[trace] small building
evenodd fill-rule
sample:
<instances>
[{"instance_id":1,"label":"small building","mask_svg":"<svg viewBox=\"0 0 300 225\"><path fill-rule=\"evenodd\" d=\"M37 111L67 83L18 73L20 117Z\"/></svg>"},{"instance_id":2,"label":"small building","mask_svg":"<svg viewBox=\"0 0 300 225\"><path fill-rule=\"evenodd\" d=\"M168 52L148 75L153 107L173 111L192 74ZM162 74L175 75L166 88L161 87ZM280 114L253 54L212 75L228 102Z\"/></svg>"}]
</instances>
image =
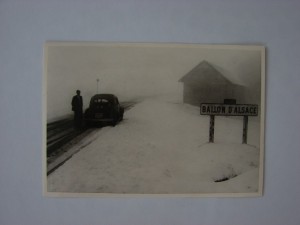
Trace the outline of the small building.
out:
<instances>
[{"instance_id":1,"label":"small building","mask_svg":"<svg viewBox=\"0 0 300 225\"><path fill-rule=\"evenodd\" d=\"M200 63L188 73L179 80L179 82L182 82L184 86L183 89L183 102L189 104L198 106L202 103L223 103L225 99L236 99L236 103L243 103L245 96L245 88L241 85L235 83L227 78L216 69L211 64L206 61L203 61Z\"/></svg>"}]
</instances>

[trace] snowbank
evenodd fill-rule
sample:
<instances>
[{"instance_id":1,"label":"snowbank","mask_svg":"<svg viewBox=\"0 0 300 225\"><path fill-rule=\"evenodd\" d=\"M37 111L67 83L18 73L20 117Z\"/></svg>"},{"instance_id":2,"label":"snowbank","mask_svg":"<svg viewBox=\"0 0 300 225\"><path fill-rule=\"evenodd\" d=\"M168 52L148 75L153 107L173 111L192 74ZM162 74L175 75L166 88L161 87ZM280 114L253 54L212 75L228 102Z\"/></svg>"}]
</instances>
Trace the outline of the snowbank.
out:
<instances>
[{"instance_id":1,"label":"snowbank","mask_svg":"<svg viewBox=\"0 0 300 225\"><path fill-rule=\"evenodd\" d=\"M143 193L156 194L170 193L174 194L185 193L226 193L257 192L258 186L259 152L259 122L254 120L249 120L249 135L250 145L241 145L242 120L238 118L217 117L215 130L216 134L216 143L207 143L208 137L209 117L200 115L198 107L178 103L159 99L146 99L125 113L124 121L115 127L104 127L96 133L97 139L84 148L48 177L48 191L53 192L98 193L124 193L139 194ZM96 137L89 137L86 142L90 139ZM214 181L227 180L222 182Z\"/></svg>"}]
</instances>

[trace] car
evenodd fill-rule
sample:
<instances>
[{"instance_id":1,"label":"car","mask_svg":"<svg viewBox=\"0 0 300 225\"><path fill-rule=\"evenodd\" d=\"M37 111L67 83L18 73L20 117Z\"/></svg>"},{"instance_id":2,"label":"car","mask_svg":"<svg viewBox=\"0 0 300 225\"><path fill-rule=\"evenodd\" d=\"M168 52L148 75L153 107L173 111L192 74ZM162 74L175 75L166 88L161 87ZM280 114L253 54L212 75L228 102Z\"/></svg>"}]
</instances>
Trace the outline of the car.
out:
<instances>
[{"instance_id":1,"label":"car","mask_svg":"<svg viewBox=\"0 0 300 225\"><path fill-rule=\"evenodd\" d=\"M85 111L84 115L84 119L87 125L98 124L109 124L113 126L115 126L119 121L123 120L124 110L124 109L120 104L118 99L115 95L111 94L96 94L91 98L89 106Z\"/></svg>"}]
</instances>

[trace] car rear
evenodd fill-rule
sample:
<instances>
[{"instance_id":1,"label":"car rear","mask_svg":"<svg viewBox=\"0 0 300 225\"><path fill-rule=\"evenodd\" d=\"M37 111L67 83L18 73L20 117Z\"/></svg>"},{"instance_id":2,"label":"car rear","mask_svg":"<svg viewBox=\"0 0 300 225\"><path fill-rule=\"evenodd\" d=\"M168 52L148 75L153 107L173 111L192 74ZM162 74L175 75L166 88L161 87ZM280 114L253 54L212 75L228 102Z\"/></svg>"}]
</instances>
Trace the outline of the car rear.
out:
<instances>
[{"instance_id":1,"label":"car rear","mask_svg":"<svg viewBox=\"0 0 300 225\"><path fill-rule=\"evenodd\" d=\"M109 95L96 95L91 99L90 106L86 111L85 120L89 123L94 122L92 123L108 122L113 123L115 120L115 107L114 100L113 96Z\"/></svg>"}]
</instances>

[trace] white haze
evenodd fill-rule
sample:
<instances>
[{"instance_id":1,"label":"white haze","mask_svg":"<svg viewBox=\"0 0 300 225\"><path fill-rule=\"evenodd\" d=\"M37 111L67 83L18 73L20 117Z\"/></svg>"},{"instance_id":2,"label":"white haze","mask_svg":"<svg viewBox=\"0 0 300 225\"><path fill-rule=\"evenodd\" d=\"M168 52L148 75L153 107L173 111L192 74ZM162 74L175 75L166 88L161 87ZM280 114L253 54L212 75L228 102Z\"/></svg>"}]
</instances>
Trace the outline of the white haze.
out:
<instances>
[{"instance_id":1,"label":"white haze","mask_svg":"<svg viewBox=\"0 0 300 225\"><path fill-rule=\"evenodd\" d=\"M177 81L203 60L208 61L229 79L236 83L247 86L252 90L260 90L260 52L256 50L240 50L208 48L187 46L174 47L159 45L155 47L151 45L88 45L82 46L76 45L58 46L48 46L46 66L47 65L46 75L47 83L47 120L50 121L63 117L71 113L70 106L71 99L77 89L81 90L84 101L84 109L88 106L89 100L93 95L97 93L97 79L99 79L99 93L112 93L117 95L121 101L129 101L148 96L171 95L178 99L182 99L182 84Z\"/></svg>"}]
</instances>

